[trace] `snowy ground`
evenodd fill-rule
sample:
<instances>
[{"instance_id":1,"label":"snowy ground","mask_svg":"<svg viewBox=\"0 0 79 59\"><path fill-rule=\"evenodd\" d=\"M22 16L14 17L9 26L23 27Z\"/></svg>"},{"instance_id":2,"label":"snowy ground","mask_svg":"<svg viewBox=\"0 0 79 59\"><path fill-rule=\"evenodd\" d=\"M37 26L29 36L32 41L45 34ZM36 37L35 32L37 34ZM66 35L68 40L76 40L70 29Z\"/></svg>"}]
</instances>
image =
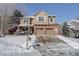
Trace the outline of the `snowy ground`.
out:
<instances>
[{"instance_id":1,"label":"snowy ground","mask_svg":"<svg viewBox=\"0 0 79 59\"><path fill-rule=\"evenodd\" d=\"M76 49L71 46L62 40L57 38L53 39L55 38L52 38L52 41L43 45L42 45L36 49L40 51L41 55L46 56L79 56L79 49Z\"/></svg>"},{"instance_id":2,"label":"snowy ground","mask_svg":"<svg viewBox=\"0 0 79 59\"><path fill-rule=\"evenodd\" d=\"M24 55L22 56L26 55L29 56L36 55L34 56L39 55L40 55L39 51L38 51L34 49L32 49L26 50L26 47L25 42L27 38L27 36L13 36L9 35L11 36L0 37L0 55Z\"/></svg>"},{"instance_id":3,"label":"snowy ground","mask_svg":"<svg viewBox=\"0 0 79 59\"><path fill-rule=\"evenodd\" d=\"M61 35L55 37L61 38L59 39L62 40L71 46L76 49L79 49L79 39L66 37Z\"/></svg>"},{"instance_id":4,"label":"snowy ground","mask_svg":"<svg viewBox=\"0 0 79 59\"><path fill-rule=\"evenodd\" d=\"M74 48L75 45L76 47L75 43L77 43L78 44L79 40L77 39L71 38L71 39L66 37L60 36L56 36L55 38L51 38L52 41L50 42L45 43L47 44L40 43L40 45L38 48L36 45L35 49L33 48L32 48L28 50L26 50L26 42L25 42L27 38L27 36L13 36L9 35L11 36L1 37L0 38L0 55L5 56L3 55L12 56L41 56L39 55L46 56L79 56L79 49L76 49L79 47L79 45L77 45L77 48ZM33 42L36 38L34 36L30 36L33 40L30 42L29 40L29 46L33 44L35 42Z\"/></svg>"}]
</instances>

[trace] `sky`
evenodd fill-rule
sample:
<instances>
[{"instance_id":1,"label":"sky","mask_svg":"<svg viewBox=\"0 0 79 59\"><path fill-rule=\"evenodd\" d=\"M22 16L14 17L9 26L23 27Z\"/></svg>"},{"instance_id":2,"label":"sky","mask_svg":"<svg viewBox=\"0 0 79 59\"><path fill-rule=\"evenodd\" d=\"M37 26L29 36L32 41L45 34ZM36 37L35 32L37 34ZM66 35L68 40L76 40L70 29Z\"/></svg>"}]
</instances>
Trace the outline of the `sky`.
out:
<instances>
[{"instance_id":1,"label":"sky","mask_svg":"<svg viewBox=\"0 0 79 59\"><path fill-rule=\"evenodd\" d=\"M17 8L18 8L22 10L25 16L29 16L30 15L31 16L35 14L33 13L39 12L37 11L42 10L48 13L48 15L55 15L56 17L56 22L60 24L66 21L72 20L73 19L77 17L79 17L79 4L75 3L77 4L73 3L75 4L71 3L73 4L69 3L71 4L65 3L58 3L60 4L56 3L27 3L23 4L17 4Z\"/></svg>"}]
</instances>

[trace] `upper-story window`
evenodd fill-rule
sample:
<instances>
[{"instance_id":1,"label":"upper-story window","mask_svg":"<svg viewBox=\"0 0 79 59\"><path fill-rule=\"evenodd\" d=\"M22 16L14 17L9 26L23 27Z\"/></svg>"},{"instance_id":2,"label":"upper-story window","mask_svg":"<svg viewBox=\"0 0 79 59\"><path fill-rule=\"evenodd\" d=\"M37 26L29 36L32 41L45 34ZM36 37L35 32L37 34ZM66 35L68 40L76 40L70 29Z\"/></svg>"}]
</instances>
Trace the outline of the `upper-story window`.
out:
<instances>
[{"instance_id":1,"label":"upper-story window","mask_svg":"<svg viewBox=\"0 0 79 59\"><path fill-rule=\"evenodd\" d=\"M53 22L53 18L50 18L50 21Z\"/></svg>"},{"instance_id":2,"label":"upper-story window","mask_svg":"<svg viewBox=\"0 0 79 59\"><path fill-rule=\"evenodd\" d=\"M39 17L39 21L44 21L44 17Z\"/></svg>"},{"instance_id":3,"label":"upper-story window","mask_svg":"<svg viewBox=\"0 0 79 59\"><path fill-rule=\"evenodd\" d=\"M28 22L28 18L24 18L24 23L27 23Z\"/></svg>"}]
</instances>

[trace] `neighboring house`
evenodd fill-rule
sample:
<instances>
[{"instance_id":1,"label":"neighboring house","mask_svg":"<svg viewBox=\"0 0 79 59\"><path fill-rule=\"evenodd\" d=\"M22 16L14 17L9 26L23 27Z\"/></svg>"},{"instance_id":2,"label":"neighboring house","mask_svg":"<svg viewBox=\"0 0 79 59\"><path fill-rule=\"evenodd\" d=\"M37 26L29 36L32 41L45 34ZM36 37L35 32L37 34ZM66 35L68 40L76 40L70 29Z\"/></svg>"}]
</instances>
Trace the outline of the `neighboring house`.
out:
<instances>
[{"instance_id":1,"label":"neighboring house","mask_svg":"<svg viewBox=\"0 0 79 59\"><path fill-rule=\"evenodd\" d=\"M32 16L27 16L19 19L22 19L20 21L20 25L19 23L18 28L20 32L21 33L25 33L28 34L26 33L30 34L41 35L55 35L59 34L59 28L60 28L59 24L58 24L55 22L56 18L56 16L51 16L46 13L47 12L41 11L39 12L38 12Z\"/></svg>"},{"instance_id":2,"label":"neighboring house","mask_svg":"<svg viewBox=\"0 0 79 59\"><path fill-rule=\"evenodd\" d=\"M70 30L70 37L79 37L79 20L72 20L68 22L68 23Z\"/></svg>"}]
</instances>

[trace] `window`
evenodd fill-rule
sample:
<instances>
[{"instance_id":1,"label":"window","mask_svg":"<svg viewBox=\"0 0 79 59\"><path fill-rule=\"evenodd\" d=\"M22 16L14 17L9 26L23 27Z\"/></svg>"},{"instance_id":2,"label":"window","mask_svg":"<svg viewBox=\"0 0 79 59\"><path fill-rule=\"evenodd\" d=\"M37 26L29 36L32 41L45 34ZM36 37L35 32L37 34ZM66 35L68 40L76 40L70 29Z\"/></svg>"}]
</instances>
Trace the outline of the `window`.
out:
<instances>
[{"instance_id":1,"label":"window","mask_svg":"<svg viewBox=\"0 0 79 59\"><path fill-rule=\"evenodd\" d=\"M40 17L43 19L40 20L44 21L44 17Z\"/></svg>"},{"instance_id":2,"label":"window","mask_svg":"<svg viewBox=\"0 0 79 59\"><path fill-rule=\"evenodd\" d=\"M30 18L24 18L24 21L25 23L29 21L27 20Z\"/></svg>"},{"instance_id":3,"label":"window","mask_svg":"<svg viewBox=\"0 0 79 59\"><path fill-rule=\"evenodd\" d=\"M41 17L39 17L39 21L41 21Z\"/></svg>"},{"instance_id":4,"label":"window","mask_svg":"<svg viewBox=\"0 0 79 59\"><path fill-rule=\"evenodd\" d=\"M39 17L39 21L44 21L44 17Z\"/></svg>"},{"instance_id":5,"label":"window","mask_svg":"<svg viewBox=\"0 0 79 59\"><path fill-rule=\"evenodd\" d=\"M53 30L53 28L46 28L46 30Z\"/></svg>"},{"instance_id":6,"label":"window","mask_svg":"<svg viewBox=\"0 0 79 59\"><path fill-rule=\"evenodd\" d=\"M51 18L50 21L53 22L53 18Z\"/></svg>"}]
</instances>

